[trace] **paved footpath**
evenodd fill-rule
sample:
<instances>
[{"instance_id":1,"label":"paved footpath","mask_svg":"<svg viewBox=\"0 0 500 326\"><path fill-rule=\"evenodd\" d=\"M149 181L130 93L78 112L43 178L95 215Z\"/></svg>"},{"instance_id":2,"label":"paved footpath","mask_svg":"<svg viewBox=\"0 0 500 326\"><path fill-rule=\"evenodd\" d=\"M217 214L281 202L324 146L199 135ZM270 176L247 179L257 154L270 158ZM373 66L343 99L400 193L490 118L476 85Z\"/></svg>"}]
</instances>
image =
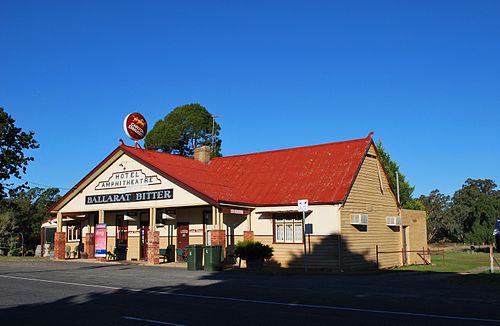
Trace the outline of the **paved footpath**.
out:
<instances>
[{"instance_id":1,"label":"paved footpath","mask_svg":"<svg viewBox=\"0 0 500 326\"><path fill-rule=\"evenodd\" d=\"M390 272L355 275L294 275L252 274L244 272L191 272L181 269L119 264L120 265L43 261L0 261L0 325L242 325L333 325L500 325L500 285L480 285L463 282L462 276L442 273Z\"/></svg>"}]
</instances>

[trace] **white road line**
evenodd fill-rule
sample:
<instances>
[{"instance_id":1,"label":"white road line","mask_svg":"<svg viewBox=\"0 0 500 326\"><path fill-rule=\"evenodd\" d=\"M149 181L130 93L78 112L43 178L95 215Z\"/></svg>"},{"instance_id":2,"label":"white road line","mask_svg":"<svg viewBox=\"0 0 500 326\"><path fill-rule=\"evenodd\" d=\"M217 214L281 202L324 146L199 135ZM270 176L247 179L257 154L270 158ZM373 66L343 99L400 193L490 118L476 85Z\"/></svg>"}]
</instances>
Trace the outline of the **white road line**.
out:
<instances>
[{"instance_id":1,"label":"white road line","mask_svg":"<svg viewBox=\"0 0 500 326\"><path fill-rule=\"evenodd\" d=\"M0 278L16 279L21 280L41 282L76 286L94 288L135 292L139 292L147 294L160 295L195 298L200 299L207 299L260 304L304 308L357 312L392 315L419 317L444 319L453 320L472 321L481 322L496 323L500 324L500 319L492 319L468 317L419 313L396 311L358 308L343 307L337 306L318 305L294 303L279 302L247 299L227 297L179 293L175 293L163 291L156 291L99 285L60 281L40 279L3 275L0 274Z\"/></svg>"},{"instance_id":2,"label":"white road line","mask_svg":"<svg viewBox=\"0 0 500 326\"><path fill-rule=\"evenodd\" d=\"M129 320L131 320L149 323L156 324L166 325L175 326L185 326L187 325L172 323L162 321L147 319L140 318L136 317L126 316L122 316L121 318Z\"/></svg>"}]
</instances>

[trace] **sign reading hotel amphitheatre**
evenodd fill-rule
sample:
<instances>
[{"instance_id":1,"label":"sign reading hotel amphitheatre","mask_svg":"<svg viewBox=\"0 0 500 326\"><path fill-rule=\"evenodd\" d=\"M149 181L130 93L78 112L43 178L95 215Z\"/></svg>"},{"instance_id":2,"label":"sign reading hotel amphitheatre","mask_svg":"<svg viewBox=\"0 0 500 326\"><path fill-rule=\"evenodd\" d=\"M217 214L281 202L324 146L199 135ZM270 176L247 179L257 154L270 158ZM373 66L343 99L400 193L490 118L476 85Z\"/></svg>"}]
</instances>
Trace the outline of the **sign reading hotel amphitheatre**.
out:
<instances>
[{"instance_id":1,"label":"sign reading hotel amphitheatre","mask_svg":"<svg viewBox=\"0 0 500 326\"><path fill-rule=\"evenodd\" d=\"M99 181L94 190L99 190L116 189L129 187L134 186L145 186L161 184L161 180L159 179L157 175L147 176L141 169L135 170L119 172L114 172L108 180L104 181Z\"/></svg>"},{"instance_id":2,"label":"sign reading hotel amphitheatre","mask_svg":"<svg viewBox=\"0 0 500 326\"><path fill-rule=\"evenodd\" d=\"M145 201L173 199L173 189L161 189L163 190L147 191L143 191L127 193L115 194L91 195L85 197L85 205L116 203L133 202Z\"/></svg>"}]
</instances>

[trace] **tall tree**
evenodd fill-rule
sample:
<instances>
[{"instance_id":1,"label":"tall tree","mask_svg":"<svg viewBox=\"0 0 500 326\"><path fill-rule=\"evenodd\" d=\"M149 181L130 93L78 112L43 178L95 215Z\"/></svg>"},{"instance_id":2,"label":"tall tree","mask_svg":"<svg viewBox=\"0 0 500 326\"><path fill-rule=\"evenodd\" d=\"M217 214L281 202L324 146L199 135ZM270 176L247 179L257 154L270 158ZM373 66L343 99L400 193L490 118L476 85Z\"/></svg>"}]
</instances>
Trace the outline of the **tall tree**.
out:
<instances>
[{"instance_id":1,"label":"tall tree","mask_svg":"<svg viewBox=\"0 0 500 326\"><path fill-rule=\"evenodd\" d=\"M187 104L176 108L162 119L158 121L147 135L145 139L145 148L150 149L159 150L165 152L184 156L193 157L195 147L206 145L209 146L214 145L212 150L213 156L221 156L221 140L219 137L221 126L216 122L211 114L204 107L199 104ZM212 139L212 130L215 136Z\"/></svg>"},{"instance_id":2,"label":"tall tree","mask_svg":"<svg viewBox=\"0 0 500 326\"><path fill-rule=\"evenodd\" d=\"M423 204L427 213L427 234L429 242L435 242L441 240L450 238L450 234L449 230L456 229L458 225L450 218L449 211L450 203L451 201L449 196L442 194L439 190L435 189L427 196L421 195L418 200Z\"/></svg>"},{"instance_id":3,"label":"tall tree","mask_svg":"<svg viewBox=\"0 0 500 326\"><path fill-rule=\"evenodd\" d=\"M423 204L418 200L413 198L412 196L414 189L406 179L405 175L401 173L398 163L392 160L389 154L385 150L380 139L376 144L379 155L381 160L388 175L389 181L393 190L396 191L397 187L396 176L397 171L399 175L399 182L400 202L402 207L410 209L424 210L425 208Z\"/></svg>"},{"instance_id":4,"label":"tall tree","mask_svg":"<svg viewBox=\"0 0 500 326\"><path fill-rule=\"evenodd\" d=\"M56 201L60 198L58 188L52 188L45 189L39 188L33 188L26 191L20 190L3 200L0 206L0 245L7 246L12 245L13 237L17 236L19 233L23 233L25 246L28 248L34 249L40 240L40 228L43 221L48 218L47 209Z\"/></svg>"},{"instance_id":5,"label":"tall tree","mask_svg":"<svg viewBox=\"0 0 500 326\"><path fill-rule=\"evenodd\" d=\"M496 189L497 185L493 180L487 179L467 179L461 189L455 192L450 209L450 213L460 227L454 230L454 236L456 240L471 243L491 243L494 241L493 232L496 217L500 216L500 191Z\"/></svg>"},{"instance_id":6,"label":"tall tree","mask_svg":"<svg viewBox=\"0 0 500 326\"><path fill-rule=\"evenodd\" d=\"M34 138L34 133L31 131L25 133L22 129L15 126L15 120L0 106L0 198L6 197L7 193L6 189L13 185L5 183L8 180L13 177L20 179L21 177L21 173L26 173L26 168L29 162L33 160L33 157L25 156L24 150L33 149L40 147ZM26 184L19 186L22 188L26 188Z\"/></svg>"}]
</instances>

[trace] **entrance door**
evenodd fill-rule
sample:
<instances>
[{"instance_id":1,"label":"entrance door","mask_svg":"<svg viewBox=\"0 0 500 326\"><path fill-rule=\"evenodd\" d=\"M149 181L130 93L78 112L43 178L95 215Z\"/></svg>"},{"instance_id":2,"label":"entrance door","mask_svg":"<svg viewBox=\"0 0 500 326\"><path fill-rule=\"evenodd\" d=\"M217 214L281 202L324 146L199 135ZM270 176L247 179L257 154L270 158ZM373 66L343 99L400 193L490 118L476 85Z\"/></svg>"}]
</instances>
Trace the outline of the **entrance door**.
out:
<instances>
[{"instance_id":1,"label":"entrance door","mask_svg":"<svg viewBox=\"0 0 500 326\"><path fill-rule=\"evenodd\" d=\"M140 227L140 259L145 260L147 260L148 238L149 224L149 215L147 214L141 214Z\"/></svg>"},{"instance_id":2,"label":"entrance door","mask_svg":"<svg viewBox=\"0 0 500 326\"><path fill-rule=\"evenodd\" d=\"M186 223L180 222L178 223L177 224L177 248L184 251L189 244L189 223ZM180 256L179 254L176 256Z\"/></svg>"},{"instance_id":3,"label":"entrance door","mask_svg":"<svg viewBox=\"0 0 500 326\"><path fill-rule=\"evenodd\" d=\"M148 240L148 236L149 226L141 226L141 231L140 247L141 245L140 252L140 259L147 260Z\"/></svg>"}]
</instances>

